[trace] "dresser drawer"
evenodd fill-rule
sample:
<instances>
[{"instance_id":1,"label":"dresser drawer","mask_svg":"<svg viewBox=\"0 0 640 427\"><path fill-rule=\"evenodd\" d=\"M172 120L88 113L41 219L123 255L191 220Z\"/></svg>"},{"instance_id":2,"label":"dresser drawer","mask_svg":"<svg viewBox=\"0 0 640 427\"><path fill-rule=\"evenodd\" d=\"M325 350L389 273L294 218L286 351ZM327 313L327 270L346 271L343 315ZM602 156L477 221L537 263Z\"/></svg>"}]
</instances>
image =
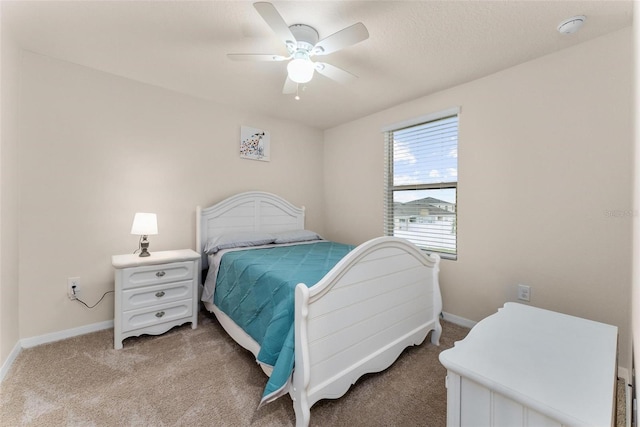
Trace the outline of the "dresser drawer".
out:
<instances>
[{"instance_id":1,"label":"dresser drawer","mask_svg":"<svg viewBox=\"0 0 640 427\"><path fill-rule=\"evenodd\" d=\"M148 327L158 324L184 318L190 317L193 312L193 298L172 303L161 304L156 306L127 311L122 312L122 332Z\"/></svg>"},{"instance_id":2,"label":"dresser drawer","mask_svg":"<svg viewBox=\"0 0 640 427\"><path fill-rule=\"evenodd\" d=\"M122 310L124 311L141 308L154 305L161 304L192 298L193 292L193 280L177 282L165 284L149 286L145 286L138 288L128 289L122 292Z\"/></svg>"},{"instance_id":3,"label":"dresser drawer","mask_svg":"<svg viewBox=\"0 0 640 427\"><path fill-rule=\"evenodd\" d=\"M186 261L188 262L180 262L158 265L153 265L129 268L123 269L123 274L122 289L128 289L136 287L152 285L193 279L194 273L194 262Z\"/></svg>"}]
</instances>

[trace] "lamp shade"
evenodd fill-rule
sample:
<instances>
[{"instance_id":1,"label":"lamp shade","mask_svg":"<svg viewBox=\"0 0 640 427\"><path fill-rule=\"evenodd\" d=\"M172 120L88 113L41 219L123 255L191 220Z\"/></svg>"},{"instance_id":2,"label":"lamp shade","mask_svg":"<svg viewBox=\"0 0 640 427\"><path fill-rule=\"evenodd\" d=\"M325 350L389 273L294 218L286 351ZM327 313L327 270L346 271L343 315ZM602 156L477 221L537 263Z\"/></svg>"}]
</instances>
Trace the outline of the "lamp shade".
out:
<instances>
[{"instance_id":1,"label":"lamp shade","mask_svg":"<svg viewBox=\"0 0 640 427\"><path fill-rule=\"evenodd\" d=\"M314 73L315 68L313 63L309 59L301 58L298 58L291 60L287 66L288 76L291 80L297 83L305 83L309 82L312 78Z\"/></svg>"},{"instance_id":2,"label":"lamp shade","mask_svg":"<svg viewBox=\"0 0 640 427\"><path fill-rule=\"evenodd\" d=\"M154 235L158 234L157 221L157 217L155 213L135 213L133 224L131 230L131 234L140 235Z\"/></svg>"}]
</instances>

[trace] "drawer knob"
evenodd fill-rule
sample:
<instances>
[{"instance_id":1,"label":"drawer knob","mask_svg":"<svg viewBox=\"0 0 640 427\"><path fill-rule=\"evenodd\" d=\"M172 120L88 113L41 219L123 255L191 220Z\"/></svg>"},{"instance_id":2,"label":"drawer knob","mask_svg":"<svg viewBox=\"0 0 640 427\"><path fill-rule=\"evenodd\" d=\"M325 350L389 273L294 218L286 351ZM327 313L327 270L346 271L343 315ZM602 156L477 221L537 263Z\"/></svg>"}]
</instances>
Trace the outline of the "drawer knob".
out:
<instances>
[{"instance_id":1,"label":"drawer knob","mask_svg":"<svg viewBox=\"0 0 640 427\"><path fill-rule=\"evenodd\" d=\"M159 318L163 317L165 313L164 311L159 311L161 312L158 312L154 315L158 318Z\"/></svg>"},{"instance_id":2,"label":"drawer knob","mask_svg":"<svg viewBox=\"0 0 640 427\"><path fill-rule=\"evenodd\" d=\"M160 291L156 293L155 296L159 298L164 296L165 294L165 292L164 291Z\"/></svg>"},{"instance_id":3,"label":"drawer knob","mask_svg":"<svg viewBox=\"0 0 640 427\"><path fill-rule=\"evenodd\" d=\"M156 271L156 276L159 278L163 277L166 273L163 271L158 271L157 273Z\"/></svg>"}]
</instances>

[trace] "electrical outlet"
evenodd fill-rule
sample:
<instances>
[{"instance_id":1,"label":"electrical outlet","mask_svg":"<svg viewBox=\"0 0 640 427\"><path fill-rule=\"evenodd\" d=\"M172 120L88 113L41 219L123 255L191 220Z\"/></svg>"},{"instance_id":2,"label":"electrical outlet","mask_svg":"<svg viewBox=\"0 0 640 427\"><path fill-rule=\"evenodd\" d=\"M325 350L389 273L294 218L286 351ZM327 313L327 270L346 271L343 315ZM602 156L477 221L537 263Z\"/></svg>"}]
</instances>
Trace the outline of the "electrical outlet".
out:
<instances>
[{"instance_id":1,"label":"electrical outlet","mask_svg":"<svg viewBox=\"0 0 640 427\"><path fill-rule=\"evenodd\" d=\"M518 294L517 296L518 300L525 301L530 301L530 294L531 290L530 286L526 285L520 284L518 286Z\"/></svg>"},{"instance_id":2,"label":"electrical outlet","mask_svg":"<svg viewBox=\"0 0 640 427\"><path fill-rule=\"evenodd\" d=\"M69 277L67 283L67 293L69 300L73 300L77 299L80 292L80 277Z\"/></svg>"}]
</instances>

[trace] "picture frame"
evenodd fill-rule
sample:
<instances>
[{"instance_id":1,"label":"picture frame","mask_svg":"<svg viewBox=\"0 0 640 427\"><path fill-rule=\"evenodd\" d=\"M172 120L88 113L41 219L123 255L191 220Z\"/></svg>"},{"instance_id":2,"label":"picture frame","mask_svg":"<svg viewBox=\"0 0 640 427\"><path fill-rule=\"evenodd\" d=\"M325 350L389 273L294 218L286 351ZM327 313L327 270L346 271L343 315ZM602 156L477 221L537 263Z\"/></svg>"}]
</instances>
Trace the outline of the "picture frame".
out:
<instances>
[{"instance_id":1,"label":"picture frame","mask_svg":"<svg viewBox=\"0 0 640 427\"><path fill-rule=\"evenodd\" d=\"M270 161L270 135L269 131L242 125L240 135L240 157L246 159L264 161Z\"/></svg>"}]
</instances>

